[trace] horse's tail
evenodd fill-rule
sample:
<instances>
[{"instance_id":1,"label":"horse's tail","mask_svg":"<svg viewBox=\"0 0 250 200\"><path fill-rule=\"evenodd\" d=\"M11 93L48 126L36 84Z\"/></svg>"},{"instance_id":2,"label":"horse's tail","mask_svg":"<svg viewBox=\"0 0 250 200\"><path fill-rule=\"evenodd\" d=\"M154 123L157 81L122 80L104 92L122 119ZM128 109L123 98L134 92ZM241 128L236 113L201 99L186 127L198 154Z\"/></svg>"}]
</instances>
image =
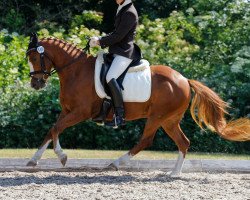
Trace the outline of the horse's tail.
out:
<instances>
[{"instance_id":1,"label":"horse's tail","mask_svg":"<svg viewBox=\"0 0 250 200\"><path fill-rule=\"evenodd\" d=\"M226 108L228 107L227 103L222 100L215 92L201 83L197 81L193 80L189 80L189 83L192 89L194 90L195 94L190 108L192 117L197 124L203 129L203 123L210 129L217 132L220 136L228 140L237 141L245 141L250 140L250 120L246 118L241 118L237 120L227 123L224 115L227 114Z\"/></svg>"}]
</instances>

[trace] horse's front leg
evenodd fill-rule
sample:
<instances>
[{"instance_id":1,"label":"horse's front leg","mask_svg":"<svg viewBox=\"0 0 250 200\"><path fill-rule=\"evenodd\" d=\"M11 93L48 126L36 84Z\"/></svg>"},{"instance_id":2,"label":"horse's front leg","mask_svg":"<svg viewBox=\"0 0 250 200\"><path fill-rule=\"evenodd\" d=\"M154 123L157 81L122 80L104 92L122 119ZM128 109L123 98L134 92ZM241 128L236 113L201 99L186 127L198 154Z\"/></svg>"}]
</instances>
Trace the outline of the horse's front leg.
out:
<instances>
[{"instance_id":1,"label":"horse's front leg","mask_svg":"<svg viewBox=\"0 0 250 200\"><path fill-rule=\"evenodd\" d=\"M27 166L36 166L38 164L38 160L40 160L44 152L47 148L52 140L52 133L51 135L52 128L51 128L44 139L42 143L36 152L27 164ZM64 118L65 115L64 112L61 112L59 116L57 121L59 121Z\"/></svg>"},{"instance_id":2,"label":"horse's front leg","mask_svg":"<svg viewBox=\"0 0 250 200\"><path fill-rule=\"evenodd\" d=\"M42 148L39 148L38 153L40 150L40 153L43 152L51 141L52 140L53 140L53 144L54 150L61 162L63 166L66 164L67 159L67 155L63 152L61 146L60 147L59 137L58 139L59 134L63 132L63 130L80 122L85 120L86 118L81 109L77 109L70 112L59 118L55 125L51 128L48 134L45 139L49 138L45 144L44 145L44 141L43 144ZM30 163L29 161L28 165ZM36 154L33 156L34 157Z\"/></svg>"},{"instance_id":3,"label":"horse's front leg","mask_svg":"<svg viewBox=\"0 0 250 200\"><path fill-rule=\"evenodd\" d=\"M86 115L84 115L85 112L78 108L70 112L66 115L62 119L57 121L57 122L51 130L51 132L53 143L54 150L57 155L63 166L65 166L67 160L67 156L63 151L60 145L59 138L59 134L63 132L66 128L70 127L78 123L87 119Z\"/></svg>"}]
</instances>

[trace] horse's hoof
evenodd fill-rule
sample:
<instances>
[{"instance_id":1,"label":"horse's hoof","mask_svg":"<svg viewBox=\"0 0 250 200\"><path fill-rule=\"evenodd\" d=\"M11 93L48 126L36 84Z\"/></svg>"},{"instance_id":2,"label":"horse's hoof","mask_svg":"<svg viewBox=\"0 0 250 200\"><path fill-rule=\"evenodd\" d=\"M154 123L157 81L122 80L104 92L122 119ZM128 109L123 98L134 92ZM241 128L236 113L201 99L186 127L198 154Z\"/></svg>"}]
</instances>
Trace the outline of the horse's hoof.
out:
<instances>
[{"instance_id":1,"label":"horse's hoof","mask_svg":"<svg viewBox=\"0 0 250 200\"><path fill-rule=\"evenodd\" d=\"M103 169L113 171L118 171L119 170L117 166L112 163Z\"/></svg>"},{"instance_id":2,"label":"horse's hoof","mask_svg":"<svg viewBox=\"0 0 250 200\"><path fill-rule=\"evenodd\" d=\"M37 161L31 160L25 165L28 166L34 167L39 163Z\"/></svg>"},{"instance_id":3,"label":"horse's hoof","mask_svg":"<svg viewBox=\"0 0 250 200\"><path fill-rule=\"evenodd\" d=\"M60 160L62 165L65 166L67 161L67 155L66 154L64 155L63 156Z\"/></svg>"}]
</instances>

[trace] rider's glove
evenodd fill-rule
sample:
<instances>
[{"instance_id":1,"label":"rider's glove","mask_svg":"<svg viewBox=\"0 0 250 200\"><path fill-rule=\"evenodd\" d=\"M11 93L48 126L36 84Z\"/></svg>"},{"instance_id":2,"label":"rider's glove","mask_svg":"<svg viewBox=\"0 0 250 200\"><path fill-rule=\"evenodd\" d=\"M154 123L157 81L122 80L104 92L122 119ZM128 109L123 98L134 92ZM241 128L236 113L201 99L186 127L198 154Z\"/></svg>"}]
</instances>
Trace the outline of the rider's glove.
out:
<instances>
[{"instance_id":1,"label":"rider's glove","mask_svg":"<svg viewBox=\"0 0 250 200\"><path fill-rule=\"evenodd\" d=\"M95 36L90 38L90 42L89 43L90 47L95 47L99 45L99 38Z\"/></svg>"}]
</instances>

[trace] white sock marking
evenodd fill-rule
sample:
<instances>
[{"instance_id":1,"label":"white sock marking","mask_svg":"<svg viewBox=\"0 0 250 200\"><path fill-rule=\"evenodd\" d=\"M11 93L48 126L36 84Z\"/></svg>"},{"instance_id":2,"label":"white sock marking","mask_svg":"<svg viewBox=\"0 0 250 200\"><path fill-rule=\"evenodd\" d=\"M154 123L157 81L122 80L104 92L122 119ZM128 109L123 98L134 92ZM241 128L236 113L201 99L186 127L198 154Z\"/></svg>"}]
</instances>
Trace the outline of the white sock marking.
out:
<instances>
[{"instance_id":1,"label":"white sock marking","mask_svg":"<svg viewBox=\"0 0 250 200\"><path fill-rule=\"evenodd\" d=\"M65 154L64 154L59 142L59 140L58 138L56 145L55 152L60 160L65 157Z\"/></svg>"},{"instance_id":2,"label":"white sock marking","mask_svg":"<svg viewBox=\"0 0 250 200\"><path fill-rule=\"evenodd\" d=\"M37 150L37 151L32 158L32 160L36 162L40 159L41 159L42 155L47 148L51 141L50 139L48 142L47 140L47 143L43 146Z\"/></svg>"},{"instance_id":3,"label":"white sock marking","mask_svg":"<svg viewBox=\"0 0 250 200\"><path fill-rule=\"evenodd\" d=\"M131 154L127 153L125 154L113 162L113 164L117 167L119 167L119 165L122 165L129 161L133 156Z\"/></svg>"},{"instance_id":4,"label":"white sock marking","mask_svg":"<svg viewBox=\"0 0 250 200\"><path fill-rule=\"evenodd\" d=\"M176 175L180 174L183 166L184 160L184 154L180 151L179 150L179 155L174 168L171 174Z\"/></svg>"}]
</instances>

